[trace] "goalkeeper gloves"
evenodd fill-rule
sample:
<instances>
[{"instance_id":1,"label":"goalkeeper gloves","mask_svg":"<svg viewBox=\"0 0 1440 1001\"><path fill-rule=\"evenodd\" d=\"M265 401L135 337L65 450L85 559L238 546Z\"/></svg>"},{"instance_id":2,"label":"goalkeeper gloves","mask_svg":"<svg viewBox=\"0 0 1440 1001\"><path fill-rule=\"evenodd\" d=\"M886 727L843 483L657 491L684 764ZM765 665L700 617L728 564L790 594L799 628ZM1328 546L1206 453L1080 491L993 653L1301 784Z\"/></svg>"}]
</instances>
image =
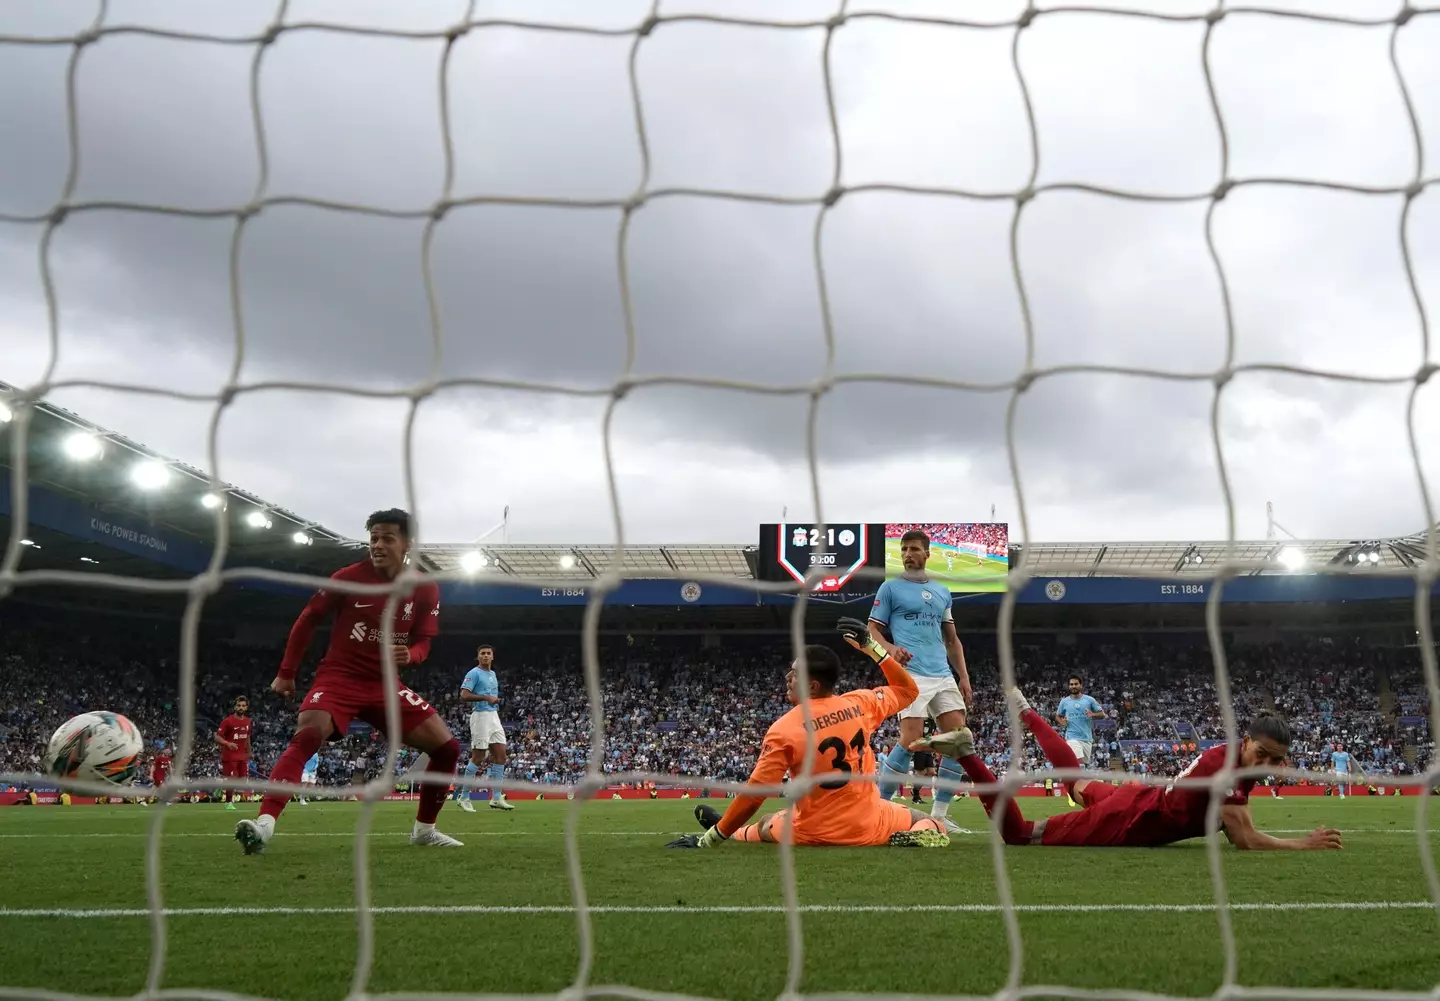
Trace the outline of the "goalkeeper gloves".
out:
<instances>
[{"instance_id":1,"label":"goalkeeper gloves","mask_svg":"<svg viewBox=\"0 0 1440 1001\"><path fill-rule=\"evenodd\" d=\"M867 623L856 618L842 617L837 624L837 629L847 643L866 654L877 663L883 661L888 655L887 651L869 631Z\"/></svg>"},{"instance_id":2,"label":"goalkeeper gloves","mask_svg":"<svg viewBox=\"0 0 1440 1001\"><path fill-rule=\"evenodd\" d=\"M666 848L709 848L724 842L727 838L720 832L718 824L706 830L703 834L695 835L686 835L667 843Z\"/></svg>"}]
</instances>

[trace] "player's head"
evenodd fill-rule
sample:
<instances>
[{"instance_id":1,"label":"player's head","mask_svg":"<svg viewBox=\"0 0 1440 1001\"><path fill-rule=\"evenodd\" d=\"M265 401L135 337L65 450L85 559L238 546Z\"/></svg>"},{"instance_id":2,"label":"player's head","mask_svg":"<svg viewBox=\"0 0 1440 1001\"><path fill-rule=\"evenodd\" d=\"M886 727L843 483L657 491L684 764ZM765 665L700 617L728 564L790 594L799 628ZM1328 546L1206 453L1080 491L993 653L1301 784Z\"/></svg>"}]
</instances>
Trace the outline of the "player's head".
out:
<instances>
[{"instance_id":1,"label":"player's head","mask_svg":"<svg viewBox=\"0 0 1440 1001\"><path fill-rule=\"evenodd\" d=\"M1279 767L1285 764L1292 738L1290 729L1285 721L1273 713L1261 712L1251 720L1240 748L1239 764L1244 767Z\"/></svg>"},{"instance_id":2,"label":"player's head","mask_svg":"<svg viewBox=\"0 0 1440 1001\"><path fill-rule=\"evenodd\" d=\"M1083 692L1083 681L1079 675L1071 675L1068 680L1068 690L1070 695L1079 697Z\"/></svg>"},{"instance_id":3,"label":"player's head","mask_svg":"<svg viewBox=\"0 0 1440 1001\"><path fill-rule=\"evenodd\" d=\"M385 576L397 575L403 567L410 543L411 529L411 519L409 513L400 509L387 509L372 513L365 523L369 538L369 548L372 565Z\"/></svg>"},{"instance_id":4,"label":"player's head","mask_svg":"<svg viewBox=\"0 0 1440 1001\"><path fill-rule=\"evenodd\" d=\"M906 570L923 570L929 561L930 539L925 532L917 529L913 529L902 534L900 542L900 551L902 563Z\"/></svg>"},{"instance_id":5,"label":"player's head","mask_svg":"<svg viewBox=\"0 0 1440 1001\"><path fill-rule=\"evenodd\" d=\"M249 705L248 697L241 695L236 698L234 702L234 713L242 717L248 715Z\"/></svg>"},{"instance_id":6,"label":"player's head","mask_svg":"<svg viewBox=\"0 0 1440 1001\"><path fill-rule=\"evenodd\" d=\"M806 645L805 656L809 679L809 697L815 699L833 695L839 679L840 661L838 655L827 647L816 645ZM792 705L799 705L802 701L800 689L798 660L791 666L786 678L788 699Z\"/></svg>"},{"instance_id":7,"label":"player's head","mask_svg":"<svg viewBox=\"0 0 1440 1001\"><path fill-rule=\"evenodd\" d=\"M477 662L479 666L488 669L492 667L494 662L495 656L493 648L487 644L483 644L477 648Z\"/></svg>"}]
</instances>

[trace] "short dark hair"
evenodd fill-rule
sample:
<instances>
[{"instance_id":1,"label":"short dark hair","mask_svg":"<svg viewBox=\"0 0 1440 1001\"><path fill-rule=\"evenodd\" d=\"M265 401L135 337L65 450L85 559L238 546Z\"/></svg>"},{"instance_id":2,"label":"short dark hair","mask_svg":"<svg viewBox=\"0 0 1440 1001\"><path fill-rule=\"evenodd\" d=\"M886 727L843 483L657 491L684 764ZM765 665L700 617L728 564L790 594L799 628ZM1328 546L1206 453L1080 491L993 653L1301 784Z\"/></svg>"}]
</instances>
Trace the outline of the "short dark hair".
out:
<instances>
[{"instance_id":1,"label":"short dark hair","mask_svg":"<svg viewBox=\"0 0 1440 1001\"><path fill-rule=\"evenodd\" d=\"M1077 674L1071 674L1067 680L1067 685L1069 681L1079 682L1083 686L1084 683L1082 678Z\"/></svg>"},{"instance_id":2,"label":"short dark hair","mask_svg":"<svg viewBox=\"0 0 1440 1001\"><path fill-rule=\"evenodd\" d=\"M482 651L489 650L494 654L494 647L487 643L481 643L477 648L477 654Z\"/></svg>"},{"instance_id":3,"label":"short dark hair","mask_svg":"<svg viewBox=\"0 0 1440 1001\"><path fill-rule=\"evenodd\" d=\"M1288 747L1292 742L1292 736L1291 731L1286 721L1272 712L1262 711L1251 720L1247 729L1247 735L1252 739L1270 739L1283 746Z\"/></svg>"},{"instance_id":4,"label":"short dark hair","mask_svg":"<svg viewBox=\"0 0 1440 1001\"><path fill-rule=\"evenodd\" d=\"M922 543L926 549L930 549L930 537L924 531L917 529L912 529L904 533L901 537L900 541L902 546L907 542L914 541L918 541Z\"/></svg>"},{"instance_id":5,"label":"short dark hair","mask_svg":"<svg viewBox=\"0 0 1440 1001\"><path fill-rule=\"evenodd\" d=\"M810 680L819 683L823 691L833 691L838 684L840 669L840 659L834 650L822 645L812 644L805 647L804 654Z\"/></svg>"},{"instance_id":6,"label":"short dark hair","mask_svg":"<svg viewBox=\"0 0 1440 1001\"><path fill-rule=\"evenodd\" d=\"M411 534L411 515L403 509L393 508L376 511L368 517L365 526L367 532L371 531L376 525L392 524L397 526L402 537L408 540Z\"/></svg>"}]
</instances>

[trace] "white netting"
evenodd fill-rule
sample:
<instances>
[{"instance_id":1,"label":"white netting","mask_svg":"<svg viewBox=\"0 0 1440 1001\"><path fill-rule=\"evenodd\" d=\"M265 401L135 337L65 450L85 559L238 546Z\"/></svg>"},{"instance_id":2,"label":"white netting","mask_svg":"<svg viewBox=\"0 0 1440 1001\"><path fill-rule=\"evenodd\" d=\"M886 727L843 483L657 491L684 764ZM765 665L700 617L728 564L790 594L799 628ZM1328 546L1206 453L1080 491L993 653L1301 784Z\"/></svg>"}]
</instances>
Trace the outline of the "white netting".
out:
<instances>
[{"instance_id":1,"label":"white netting","mask_svg":"<svg viewBox=\"0 0 1440 1001\"><path fill-rule=\"evenodd\" d=\"M383 646L388 647L399 596L416 578L409 572L384 589L254 568L223 569L228 549L228 521L216 511L217 544L208 570L186 581L155 581L92 573L18 570L27 520L26 456L31 404L57 389L89 387L215 403L209 429L209 467L219 484L218 430L223 412L238 396L265 390L311 391L409 399L404 458L408 508L417 510L412 462L416 411L435 392L453 385L563 394L580 392L566 385L444 375L445 336L430 266L433 237L449 212L484 204L619 210L616 257L625 328L625 369L610 389L604 424L606 473L619 568L625 542L611 437L615 409L632 388L667 385L808 396L807 433L810 488L817 516L823 510L816 447L818 403L841 382L868 382L1007 393L1006 444L1024 542L1031 535L1015 439L1016 404L1038 380L1081 371L1215 385L1210 427L1232 545L1236 537L1234 504L1219 427L1220 396L1237 373L1259 371L1374 385L1411 385L1408 444L1428 527L1438 521L1420 459L1414 400L1433 373L1429 326L1412 262L1410 222L1414 201L1440 178L1426 175L1419 123L1394 42L1417 16L1439 12L1404 5L1390 17L1360 18L1251 7L1176 14L1084 6L1027 9L1016 19L996 21L851 11L843 0L828 19L793 20L662 13L659 0L640 23L615 29L475 17L475 0L456 24L440 31L404 31L289 20L283 0L266 30L245 38L110 23L103 0L88 30L60 37L0 36L0 46L70 47L66 95L69 157L61 198L50 211L34 215L0 214L0 223L42 227L40 267L49 319L50 362L39 380L19 393L11 428L14 463L12 532L0 568L0 595L35 584L99 586L187 595L181 640L178 749L148 834L147 885L153 942L146 993L238 999L240 993L162 990L166 952L166 911L160 883L159 852L168 801L180 788L210 789L242 785L234 781L186 779L194 731L198 631L205 600L230 581L255 580L332 588L347 594L387 594ZM1023 318L1024 366L1013 380L986 382L839 372L821 240L830 211L840 199L877 191L1013 202L1009 258ZM827 358L823 377L812 383L768 387L732 379L638 375L627 240L634 214L658 199L720 199L816 208L813 251ZM1414 372L1381 377L1281 364L1235 364L1237 338L1224 265L1211 233L1215 209L1235 188L1254 185L1320 188L1362 196L1400 196L1397 236L1421 335ZM1225 362L1209 373L1107 365L1036 366L1032 315L1018 249L1024 208L1046 192L1069 190L1144 203L1208 202L1204 236L1225 307ZM249 223L269 207L284 204L348 213L425 221L421 258L433 340L429 380L395 393L334 383L238 380L247 349L239 254ZM1028 29L1039 19L1059 13L1205 24L1200 61L1220 143L1220 164L1213 186L1189 193L1157 194L1079 183L1038 183L1041 143L1019 54ZM50 252L55 233L71 215L99 209L236 221L229 255L234 348L229 380L219 394L185 393L101 380L55 380L61 336ZM497 28L632 38L628 79L641 166L639 183L628 198L453 197L455 159L447 69L455 43L473 32ZM847 24L868 19L1012 33L1011 60L1023 101L1032 155L1027 182L1016 190L983 191L895 184L845 185L830 59L832 40ZM827 189L802 197L746 191L651 187L651 158L635 55L655 32L685 21L769 31L824 31L822 74L834 158ZM265 117L258 95L266 54L282 35L301 32L444 40L437 79L445 178L435 202L403 210L271 193ZM1404 185L1368 187L1299 177L1232 177L1225 116L1212 77L1209 41L1226 20L1244 17L1274 17L1390 31L1390 59L1414 141L1414 172ZM95 42L121 33L252 47L251 108L260 176L247 203L211 211L120 201L76 201L81 167L75 69ZM576 828L585 794L613 781L665 780L667 775L601 775L605 741L600 686L598 628L603 599L622 582L617 569L581 583L589 594L583 641L584 670L591 711L592 747L585 779L577 785L566 831L567 860L580 946L579 969L567 996L689 997L590 983L595 948ZM389 768L367 785L356 837L355 882L359 943L351 994L365 995L375 949L366 834L378 799L391 788L398 744L398 703L387 704ZM1211 799L1208 848L1225 964L1219 995L1230 997L1378 998L1432 997L1379 990L1248 988L1237 984L1237 957L1217 832L1220 796ZM1237 730L1220 630L1220 603L1226 579L1261 567L1232 557L1213 567L1206 619L1229 748L1227 767L1211 780L1181 780L1221 793L1248 771L1236 769ZM1009 976L998 997L1050 996L1147 999L1141 992L1021 984L1024 949L998 831L991 840L998 895L1010 947ZM1437 577L1437 531L1426 532L1425 561L1412 570L1369 569L1415 578L1415 619L1434 732L1440 732L1440 689L1428 597ZM1012 628L1018 590L1037 572L1085 574L1090 564L1034 566L1023 554L999 612L1001 688L1016 683ZM791 848L779 851L788 933L788 967L783 997L798 997L805 950ZM1420 856L1430 895L1440 917L1440 880L1427 840L1429 797L1417 799ZM790 634L797 651L803 650L806 600L796 601ZM1440 759L1433 760L1427 774L1399 780L1396 785L1434 784L1440 777ZM1017 766L997 786L1011 795L1031 777ZM815 783L804 775L772 793L794 799ZM72 997L43 991L4 988L0 996ZM1022 730L1011 708L1012 760L1017 762ZM294 792L300 787L245 782L246 788ZM1331 783L1332 774L1290 771L1291 776ZM556 787L506 781L506 788L555 791ZM396 667L388 654L383 668L393 691ZM1169 577L1167 572L1136 570L1136 576ZM784 585L756 584L768 591L794 590ZM1352 568L1321 567L1317 571L1353 573ZM815 753L807 747L807 773Z\"/></svg>"}]
</instances>

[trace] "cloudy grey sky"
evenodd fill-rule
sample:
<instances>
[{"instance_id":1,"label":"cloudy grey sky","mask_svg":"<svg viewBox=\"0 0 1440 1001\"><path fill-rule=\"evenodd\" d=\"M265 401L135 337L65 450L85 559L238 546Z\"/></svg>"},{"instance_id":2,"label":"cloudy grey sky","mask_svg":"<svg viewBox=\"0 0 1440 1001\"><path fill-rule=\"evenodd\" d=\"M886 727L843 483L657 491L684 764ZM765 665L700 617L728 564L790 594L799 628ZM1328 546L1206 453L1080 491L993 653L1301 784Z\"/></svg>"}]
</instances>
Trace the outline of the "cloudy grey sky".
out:
<instances>
[{"instance_id":1,"label":"cloudy grey sky","mask_svg":"<svg viewBox=\"0 0 1440 1001\"><path fill-rule=\"evenodd\" d=\"M837 371L1002 383L1025 364L1024 332L1007 250L1013 202L856 192L828 211L823 240ZM821 378L827 360L811 241L817 209L678 197L653 200L634 215L627 245L636 332L634 372L797 386ZM1411 375L1426 359L1398 248L1399 198L1260 185L1231 192L1214 226L1233 296L1237 362L1276 362L1373 375ZM444 327L443 374L603 390L624 374L626 347L616 255L619 210L485 206L452 210L435 233L432 271ZM1083 363L1210 371L1225 360L1221 290L1203 240L1204 203L1154 204L1066 192L1042 194L1023 211L1019 254L1033 312L1036 366ZM398 389L420 384L433 367L418 222L277 205L248 225L239 262L247 344L240 378ZM1087 373L1040 380L1021 399L1014 429L1035 539L1217 539L1227 528L1208 422L1214 386ZM1157 194L1203 192L1219 178L1220 147L1201 73L1202 26L1088 14L1043 15L1023 35L1020 54L1039 126L1042 183L1074 181ZM685 23L661 25L639 48L638 73L651 153L651 184L814 198L827 189L835 162L820 62L824 32ZM626 67L632 39L488 27L456 42L449 78L457 195L626 198L642 180ZM831 58L846 185L888 182L1003 192L1023 185L1031 162L1024 110L1009 58L1012 34L858 18L836 31ZM235 222L99 210L67 218L53 242L61 343L56 379L109 379L213 394L227 379L235 344L227 261ZM437 42L293 30L266 53L259 88L270 166L266 192L401 209L432 205L443 185ZM1386 186L1409 182L1415 148L1388 56L1389 31L1232 15L1216 28L1210 57L1230 140L1231 173ZM84 50L77 73L81 166L75 197L210 209L245 204L259 180L248 93L253 47L116 35ZM1305 536L1368 537L1417 531L1424 522L1404 429L1407 388L1344 385L1300 377L1244 374L1225 389L1220 419L1242 538L1263 536L1267 499L1288 529ZM715 389L645 387L620 402L612 439L629 542L751 541L758 521L811 517L804 399ZM419 509L429 541L467 541L510 505L512 541L608 541L612 536L600 435L606 398L468 388L442 391L422 404L414 437ZM852 382L821 402L818 448L825 513L839 520L1019 520L1004 444L1006 395ZM272 390L242 395L223 417L221 477L350 534L371 508L401 501L405 402ZM66 160L65 46L4 46L0 60L0 213L43 213L59 198ZM40 227L0 223L0 380L30 385L45 371L49 345L36 261ZM203 466L209 406L94 389L60 389L52 400L172 456ZM273 19L274 3L114 0L107 22L243 36ZM1397 45L1421 124L1429 177L1440 172L1440 15L1414 18ZM294 0L286 19L423 30L455 23L465 4ZM633 0L479 2L476 15L615 27L637 23L649 5ZM76 32L96 16L93 2L34 0L0 7L0 35ZM1440 315L1440 190L1431 187L1412 207L1411 246L1423 297ZM801 19L833 15L835 1L676 0L660 11ZM1440 492L1440 388L1431 380L1418 409L1427 473ZM1313 0L1276 8L1387 16L1395 3ZM955 4L873 0L848 9L953 13ZM975 2L966 15L1003 20L1021 3Z\"/></svg>"}]
</instances>

